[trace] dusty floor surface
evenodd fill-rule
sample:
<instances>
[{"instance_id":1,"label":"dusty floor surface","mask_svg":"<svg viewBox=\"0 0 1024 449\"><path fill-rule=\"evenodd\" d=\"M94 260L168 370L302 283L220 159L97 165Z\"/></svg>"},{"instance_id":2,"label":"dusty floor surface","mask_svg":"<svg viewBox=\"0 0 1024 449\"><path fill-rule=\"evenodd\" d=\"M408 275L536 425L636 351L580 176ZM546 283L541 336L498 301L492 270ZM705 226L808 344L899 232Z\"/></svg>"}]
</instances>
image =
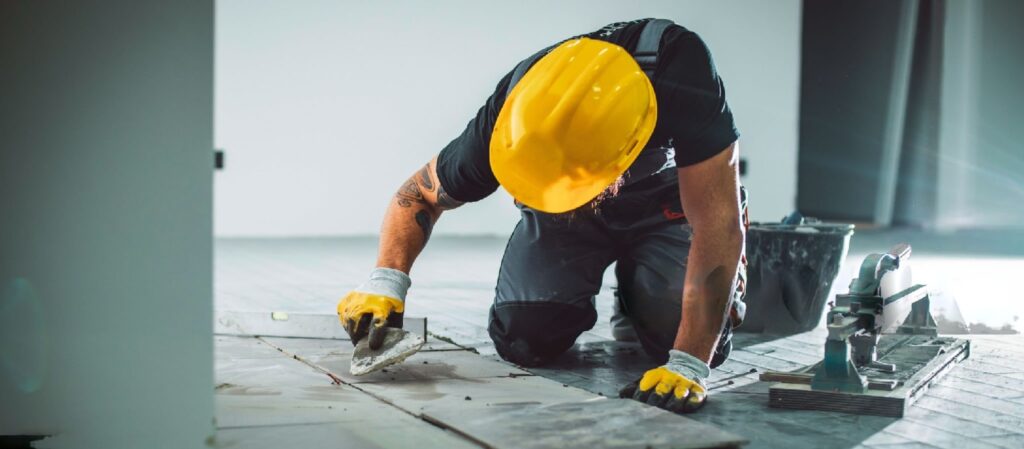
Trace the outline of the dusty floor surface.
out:
<instances>
[{"instance_id":1,"label":"dusty floor surface","mask_svg":"<svg viewBox=\"0 0 1024 449\"><path fill-rule=\"evenodd\" d=\"M744 334L736 336L737 349L727 363L712 373L710 403L699 413L680 418L631 401L611 399L623 384L636 378L653 364L637 346L612 341L608 325L613 281L610 270L598 299L599 323L581 337L576 347L549 367L527 370L505 363L495 356L485 328L504 238L435 238L414 269L406 316L428 317L431 336L425 350L387 371L357 378L347 374L352 345L336 333L322 332L324 338L216 336L217 447L636 447L728 447L748 441L747 447L988 448L1024 448L1024 338L1020 335L972 335L972 357L931 388L904 419L771 409L767 407L767 384L756 380L760 370L793 370L821 358L824 329L786 337ZM375 259L376 241L369 238L329 239L220 239L216 247L216 307L218 314L251 312L269 318L271 312L323 314L327 329L338 298L364 280ZM1000 234L938 236L891 231L857 233L835 288L843 289L865 253L881 251L899 240L915 244L915 279L933 285L938 294L958 298L962 314L979 329L1020 329L1021 294L1005 289L1006 281L1024 272L1024 255Z\"/></svg>"}]
</instances>

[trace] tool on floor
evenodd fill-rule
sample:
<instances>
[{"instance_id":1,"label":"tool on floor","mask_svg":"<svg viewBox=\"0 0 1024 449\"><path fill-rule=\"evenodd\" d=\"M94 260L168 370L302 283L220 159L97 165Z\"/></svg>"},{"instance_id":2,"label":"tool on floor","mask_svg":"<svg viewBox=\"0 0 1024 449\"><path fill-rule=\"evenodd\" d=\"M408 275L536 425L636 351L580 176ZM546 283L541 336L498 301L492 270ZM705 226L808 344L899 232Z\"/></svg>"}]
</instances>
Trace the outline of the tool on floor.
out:
<instances>
[{"instance_id":1,"label":"tool on floor","mask_svg":"<svg viewBox=\"0 0 1024 449\"><path fill-rule=\"evenodd\" d=\"M350 373L357 376L364 375L401 362L421 349L425 343L426 323L424 319L424 332L423 336L398 328L387 327L380 329L384 333L383 342L379 348L375 350L369 347L369 338L362 339L356 346L351 359Z\"/></svg>"},{"instance_id":2,"label":"tool on floor","mask_svg":"<svg viewBox=\"0 0 1024 449\"><path fill-rule=\"evenodd\" d=\"M822 361L804 369L789 373L767 372L760 376L761 380L781 382L770 388L769 403L771 407L835 411L901 417L910 405L936 380L958 362L968 357L970 346L967 340L938 336L935 322L930 313L930 302L926 285L912 283L909 260L911 245L903 243L882 254L870 254L861 264L858 276L851 283L849 293L836 295L836 300L827 316L828 336L825 343L825 355Z\"/></svg>"},{"instance_id":3,"label":"tool on floor","mask_svg":"<svg viewBox=\"0 0 1024 449\"><path fill-rule=\"evenodd\" d=\"M411 284L411 280L405 272L393 268L379 267L372 271L369 280L355 289L340 300L337 306L338 318L349 337L356 347L351 360L350 372L354 375L364 375L402 361L419 350L426 341L426 322L424 322L422 338L402 329L406 295Z\"/></svg>"}]
</instances>

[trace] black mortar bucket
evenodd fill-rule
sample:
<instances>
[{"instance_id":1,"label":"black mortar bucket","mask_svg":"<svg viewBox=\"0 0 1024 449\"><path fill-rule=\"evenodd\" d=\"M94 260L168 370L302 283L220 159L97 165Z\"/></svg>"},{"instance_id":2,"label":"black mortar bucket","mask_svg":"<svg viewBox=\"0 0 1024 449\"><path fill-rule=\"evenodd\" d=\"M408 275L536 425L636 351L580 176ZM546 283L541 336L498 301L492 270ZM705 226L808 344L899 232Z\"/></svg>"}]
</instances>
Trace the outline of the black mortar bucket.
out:
<instances>
[{"instance_id":1,"label":"black mortar bucket","mask_svg":"<svg viewBox=\"0 0 1024 449\"><path fill-rule=\"evenodd\" d=\"M741 332L777 334L791 334L808 331L816 327L821 320L833 283L848 252L850 239L855 225L814 223L804 224L752 223L747 234L748 279L746 300L747 308L743 324L735 330Z\"/></svg>"}]
</instances>

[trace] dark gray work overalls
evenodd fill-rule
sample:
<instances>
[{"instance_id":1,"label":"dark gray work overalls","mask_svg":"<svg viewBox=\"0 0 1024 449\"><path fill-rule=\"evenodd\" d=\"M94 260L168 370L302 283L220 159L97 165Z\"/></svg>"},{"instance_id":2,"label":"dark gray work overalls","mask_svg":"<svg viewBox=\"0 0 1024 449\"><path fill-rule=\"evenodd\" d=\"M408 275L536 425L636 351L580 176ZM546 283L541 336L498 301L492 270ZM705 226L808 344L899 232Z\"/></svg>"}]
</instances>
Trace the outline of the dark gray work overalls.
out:
<instances>
[{"instance_id":1,"label":"dark gray work overalls","mask_svg":"<svg viewBox=\"0 0 1024 449\"><path fill-rule=\"evenodd\" d=\"M494 302L490 310L488 330L500 357L527 367L546 363L569 349L581 333L592 328L597 318L594 299L600 289L603 273L611 263L616 262L618 309L629 318L644 349L661 364L666 359L676 337L681 315L681 301L692 232L680 207L676 168L672 167L624 186L618 195L602 200L595 209L587 206L567 214L549 214L519 205L523 216L511 235L500 268ZM634 56L651 77L662 33L673 22L653 19L642 32ZM711 367L723 363L731 347L731 327L743 318L742 287L733 296L733 309L723 331ZM664 163L664 155L648 146L630 169L644 163ZM543 51L517 65L509 90L535 60L547 52ZM745 191L742 198L744 217L746 213Z\"/></svg>"}]
</instances>

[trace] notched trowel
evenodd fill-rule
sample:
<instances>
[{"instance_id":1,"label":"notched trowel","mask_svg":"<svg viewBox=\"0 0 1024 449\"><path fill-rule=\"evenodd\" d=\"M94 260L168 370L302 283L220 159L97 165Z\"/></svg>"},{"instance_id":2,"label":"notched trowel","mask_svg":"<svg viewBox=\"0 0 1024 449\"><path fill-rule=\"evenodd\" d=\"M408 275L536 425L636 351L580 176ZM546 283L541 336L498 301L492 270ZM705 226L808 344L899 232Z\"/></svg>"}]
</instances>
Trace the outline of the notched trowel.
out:
<instances>
[{"instance_id":1,"label":"notched trowel","mask_svg":"<svg viewBox=\"0 0 1024 449\"><path fill-rule=\"evenodd\" d=\"M369 346L369 338L362 339L356 346L351 360L350 373L356 376L364 375L401 362L421 349L426 342L423 336L399 328L385 327L380 330L385 333L380 348L372 351Z\"/></svg>"}]
</instances>

